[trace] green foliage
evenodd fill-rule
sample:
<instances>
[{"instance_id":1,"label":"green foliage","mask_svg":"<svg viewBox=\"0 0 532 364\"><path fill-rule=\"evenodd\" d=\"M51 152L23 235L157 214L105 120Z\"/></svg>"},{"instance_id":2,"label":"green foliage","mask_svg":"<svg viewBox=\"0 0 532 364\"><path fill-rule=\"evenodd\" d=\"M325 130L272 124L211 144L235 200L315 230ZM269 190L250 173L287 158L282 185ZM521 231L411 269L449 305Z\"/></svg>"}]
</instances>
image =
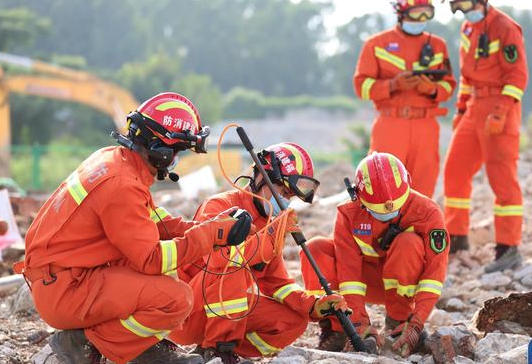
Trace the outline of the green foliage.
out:
<instances>
[{"instance_id":1,"label":"green foliage","mask_svg":"<svg viewBox=\"0 0 532 364\"><path fill-rule=\"evenodd\" d=\"M172 89L187 96L193 102L200 112L200 116L205 125L211 125L220 120L221 120L223 111L223 100L221 92L219 88L213 84L211 78L206 75L188 74L174 82Z\"/></svg>"},{"instance_id":2,"label":"green foliage","mask_svg":"<svg viewBox=\"0 0 532 364\"><path fill-rule=\"evenodd\" d=\"M0 9L0 50L5 52L18 49L22 46L32 46L36 38L49 30L50 26L49 20L40 16L26 8L22 7L13 7L15 8Z\"/></svg>"},{"instance_id":3,"label":"green foliage","mask_svg":"<svg viewBox=\"0 0 532 364\"><path fill-rule=\"evenodd\" d=\"M334 111L353 112L357 109L359 102L353 98L341 95L329 97L318 97L307 95L303 95L292 97L267 97L258 91L237 87L230 91L224 98L224 116L227 118L251 118L255 119L262 118L269 115L283 115L289 110L305 108L314 108Z\"/></svg>"}]
</instances>

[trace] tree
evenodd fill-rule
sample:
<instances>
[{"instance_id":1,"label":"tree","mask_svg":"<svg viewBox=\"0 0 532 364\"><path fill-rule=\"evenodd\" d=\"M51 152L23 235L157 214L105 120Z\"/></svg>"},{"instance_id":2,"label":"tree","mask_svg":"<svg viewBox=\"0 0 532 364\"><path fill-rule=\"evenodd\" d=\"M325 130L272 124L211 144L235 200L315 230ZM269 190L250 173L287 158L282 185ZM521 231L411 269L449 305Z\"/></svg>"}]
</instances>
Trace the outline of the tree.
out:
<instances>
[{"instance_id":1,"label":"tree","mask_svg":"<svg viewBox=\"0 0 532 364\"><path fill-rule=\"evenodd\" d=\"M32 46L37 36L48 32L50 28L50 23L48 19L40 16L26 8L22 7L16 7L18 8L0 9L0 50L7 52L18 49L25 46Z\"/></svg>"}]
</instances>

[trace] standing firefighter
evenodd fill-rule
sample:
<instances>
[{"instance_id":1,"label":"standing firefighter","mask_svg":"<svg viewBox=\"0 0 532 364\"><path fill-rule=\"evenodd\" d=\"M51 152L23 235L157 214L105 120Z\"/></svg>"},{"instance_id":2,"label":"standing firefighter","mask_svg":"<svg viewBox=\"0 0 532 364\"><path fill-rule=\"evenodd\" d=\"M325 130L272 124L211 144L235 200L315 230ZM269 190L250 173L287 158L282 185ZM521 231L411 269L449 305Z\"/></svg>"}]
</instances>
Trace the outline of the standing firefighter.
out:
<instances>
[{"instance_id":1,"label":"standing firefighter","mask_svg":"<svg viewBox=\"0 0 532 364\"><path fill-rule=\"evenodd\" d=\"M251 225L246 226L229 210L201 224L171 217L165 210L155 206L149 188L154 183L154 175L163 180L175 164L178 153L191 149L198 153L205 153L205 140L209 133L207 127L202 127L198 112L189 99L174 93L163 93L149 99L128 115L128 136L113 134L123 146L103 148L91 155L59 187L41 209L26 235L26 255L23 273L30 284L37 311L48 324L62 330L51 336L50 345L60 362L66 364L97 364L102 354L117 364L130 363L137 364L146 363L191 364L204 363L198 355L178 354L164 338L188 316L193 304L193 292L187 284L175 278L176 269L213 251L213 247L243 242Z\"/></svg>"},{"instance_id":2,"label":"standing firefighter","mask_svg":"<svg viewBox=\"0 0 532 364\"><path fill-rule=\"evenodd\" d=\"M309 318L318 320L323 317L332 306L346 310L345 300L339 295L324 296L318 299L305 293L288 274L282 254L286 232L298 231L296 213L292 210L282 213L256 166L252 176L243 176L250 181L244 191L238 190L218 194L206 200L196 213L195 219L202 221L210 219L231 206L238 206L250 212L257 231L256 236L243 245L222 250L205 259L205 272L190 273L196 267L189 267L185 270L193 277L190 283L194 291L195 303L192 313L181 329L172 332L169 337L176 342L184 344L197 344L196 352L201 353L206 361L218 356L224 364L247 363L237 356L256 357L271 355L293 342L305 331ZM309 155L301 146L291 143L281 143L269 147L259 154L259 158L278 192L287 206L294 196L310 203L319 184L313 177L313 164ZM267 226L268 219L271 215L275 216L272 224ZM251 294L256 283L260 293Z\"/></svg>"},{"instance_id":3,"label":"standing firefighter","mask_svg":"<svg viewBox=\"0 0 532 364\"><path fill-rule=\"evenodd\" d=\"M378 34L368 39L361 52L354 78L354 87L357 94L364 100L373 100L378 114L373 126L370 149L375 151L392 153L402 161L412 176L414 189L430 197L433 194L439 171L439 125L436 117L447 114L447 109L439 108L439 104L449 99L456 84L451 73L441 76L423 74L414 76L412 71L442 70L447 71L451 70L446 44L442 39L424 31L428 20L434 17L434 9L430 0L400 0L393 4L398 16L398 24L393 28Z\"/></svg>"},{"instance_id":4,"label":"standing firefighter","mask_svg":"<svg viewBox=\"0 0 532 364\"><path fill-rule=\"evenodd\" d=\"M521 257L517 248L521 241L523 202L517 175L521 118L521 101L527 82L528 75L523 36L520 26L505 14L488 4L487 0L461 0L451 2L452 11L462 10L467 20L462 24L460 54L461 74L456 116L453 121L454 133L446 160L444 173L445 211L446 224L451 235L451 252L468 248L467 236L469 227L470 198L473 178L484 162L490 184L496 196L494 212L496 237L495 260L484 268L488 272L512 268L520 263Z\"/></svg>"},{"instance_id":5,"label":"standing firefighter","mask_svg":"<svg viewBox=\"0 0 532 364\"><path fill-rule=\"evenodd\" d=\"M420 340L424 324L440 295L446 274L448 255L448 239L440 209L431 199L411 189L409 174L399 159L390 154L374 152L361 161L356 171L353 200L339 205L336 220L333 239L321 238L310 239L308 246L332 288L344 296L353 313L350 317L362 339L373 337L379 347L382 340L371 323L365 308L365 303L384 304L386 309L386 325L384 336L388 334L394 339L392 348L399 351L402 356L407 356L414 351ZM321 332L319 346L321 350L339 351L343 349L346 339L336 318L327 318L320 321ZM302 256L302 274L307 289L317 293L321 290L320 284L313 274L308 261Z\"/></svg>"}]
</instances>

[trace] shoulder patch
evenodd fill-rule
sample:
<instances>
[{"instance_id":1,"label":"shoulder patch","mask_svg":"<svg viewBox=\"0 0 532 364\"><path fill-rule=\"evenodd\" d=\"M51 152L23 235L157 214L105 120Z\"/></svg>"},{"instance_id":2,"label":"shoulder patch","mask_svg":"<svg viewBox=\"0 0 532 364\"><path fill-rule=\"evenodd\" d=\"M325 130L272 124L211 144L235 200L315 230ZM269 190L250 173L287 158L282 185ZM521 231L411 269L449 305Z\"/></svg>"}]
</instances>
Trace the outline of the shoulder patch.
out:
<instances>
[{"instance_id":1,"label":"shoulder patch","mask_svg":"<svg viewBox=\"0 0 532 364\"><path fill-rule=\"evenodd\" d=\"M435 229L430 231L429 235L430 239L430 246L433 251L437 254L441 253L446 249L447 245L447 233L445 230L441 229Z\"/></svg>"},{"instance_id":2,"label":"shoulder patch","mask_svg":"<svg viewBox=\"0 0 532 364\"><path fill-rule=\"evenodd\" d=\"M518 60L519 54L518 56L518 51L516 46L512 44L513 45L508 45L504 47L504 54L505 58L508 63L514 63Z\"/></svg>"}]
</instances>

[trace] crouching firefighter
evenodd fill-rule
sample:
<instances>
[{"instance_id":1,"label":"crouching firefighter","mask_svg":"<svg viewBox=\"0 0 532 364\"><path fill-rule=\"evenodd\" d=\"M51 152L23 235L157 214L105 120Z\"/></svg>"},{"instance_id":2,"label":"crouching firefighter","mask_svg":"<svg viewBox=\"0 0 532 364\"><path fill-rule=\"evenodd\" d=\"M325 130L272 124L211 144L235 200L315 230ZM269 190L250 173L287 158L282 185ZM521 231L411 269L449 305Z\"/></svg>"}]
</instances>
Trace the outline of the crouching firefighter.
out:
<instances>
[{"instance_id":1,"label":"crouching firefighter","mask_svg":"<svg viewBox=\"0 0 532 364\"><path fill-rule=\"evenodd\" d=\"M308 247L331 285L332 289L338 290L345 298L353 313L350 317L363 340L373 336L379 348L383 344L383 337L390 335L394 340L392 348L405 357L412 353L420 341L424 324L441 294L446 273L448 256L448 235L444 226L442 213L434 201L410 188L410 177L401 161L391 154L374 152L360 162L357 168L354 186L350 186L352 201L341 203L338 207L333 239L316 238L309 240ZM346 338L336 318L327 318L320 321L321 332L319 346L321 350L342 351L346 342ZM365 303L384 304L386 309L385 329L380 335L372 324L365 308ZM310 267L307 259L301 255L303 278L307 289L319 292L321 288Z\"/></svg>"},{"instance_id":2,"label":"crouching firefighter","mask_svg":"<svg viewBox=\"0 0 532 364\"><path fill-rule=\"evenodd\" d=\"M37 311L48 324L60 330L51 337L50 346L59 362L65 364L97 364L103 355L117 364L132 363L200 364L204 362L199 355L178 354L170 342L165 340L170 331L181 325L192 309L194 298L189 285L175 278L177 268L195 260L219 247L241 243L247 237L251 224L248 212L231 208L201 223L184 221L179 217L173 218L163 209L156 207L149 190L155 175L162 181L176 163L178 154L190 149L198 153L206 153L205 144L210 129L202 125L196 107L184 96L168 92L152 97L128 115L128 135L113 134L121 146L103 148L91 155L64 181L40 210L26 236L26 255L24 263L16 266L30 284Z\"/></svg>"},{"instance_id":3,"label":"crouching firefighter","mask_svg":"<svg viewBox=\"0 0 532 364\"><path fill-rule=\"evenodd\" d=\"M305 331L309 319L319 319L329 312L331 307L346 310L345 300L339 295L316 298L309 295L288 275L282 253L286 234L298 230L296 212L291 210L281 213L281 209L273 197L257 167L253 166L253 176L240 176L250 181L244 188L219 194L207 199L196 212L195 220L202 221L210 219L231 206L238 206L251 214L257 233L244 244L237 247L224 248L199 263L180 270L179 275L192 277L190 284L194 292L195 302L192 312L181 328L172 331L169 338L180 344L198 344L194 352L202 354L206 362L218 356L224 364L241 363L252 363L239 357L260 357L274 354L297 339ZM291 143L280 143L267 148L259 154L259 158L279 194L287 206L293 196L311 204L319 182L313 178L313 164L309 155L301 146ZM252 293L256 285L259 292Z\"/></svg>"}]
</instances>

